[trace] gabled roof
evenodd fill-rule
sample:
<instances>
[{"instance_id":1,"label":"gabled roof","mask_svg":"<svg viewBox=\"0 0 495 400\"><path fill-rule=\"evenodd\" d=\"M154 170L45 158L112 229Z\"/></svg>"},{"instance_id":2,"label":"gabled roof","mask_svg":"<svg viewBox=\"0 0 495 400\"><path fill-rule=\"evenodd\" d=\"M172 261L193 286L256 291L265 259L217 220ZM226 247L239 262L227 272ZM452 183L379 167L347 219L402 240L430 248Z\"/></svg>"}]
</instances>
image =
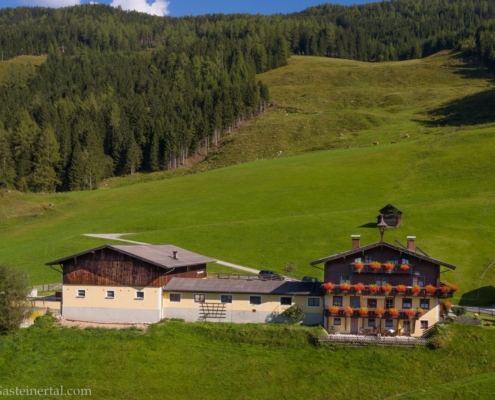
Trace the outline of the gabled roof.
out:
<instances>
[{"instance_id":1,"label":"gabled roof","mask_svg":"<svg viewBox=\"0 0 495 400\"><path fill-rule=\"evenodd\" d=\"M404 248L396 246L386 242L378 242L373 244L352 249L348 251L340 253L313 261L309 264L312 266L329 261L330 261L360 253L364 251L379 247L387 247L405 254L407 254L429 262L447 267L451 269L456 269L456 266L418 253L414 251Z\"/></svg>"},{"instance_id":2,"label":"gabled roof","mask_svg":"<svg viewBox=\"0 0 495 400\"><path fill-rule=\"evenodd\" d=\"M232 293L255 294L265 294L282 295L286 294L303 295L312 295L319 296L323 294L320 283L289 281L265 281L257 279L249 280L211 279L199 279L181 278L173 277L170 281L163 289L167 291L177 292L218 293L228 294Z\"/></svg>"},{"instance_id":3,"label":"gabled roof","mask_svg":"<svg viewBox=\"0 0 495 400\"><path fill-rule=\"evenodd\" d=\"M216 262L216 260L181 248L173 245L104 245L99 247L46 263L46 265L50 265L63 264L65 261L85 255L89 253L94 253L103 249L110 249L137 259L141 260L159 267L168 269L177 267L181 267ZM173 252L177 250L177 259L174 259Z\"/></svg>"},{"instance_id":4,"label":"gabled roof","mask_svg":"<svg viewBox=\"0 0 495 400\"><path fill-rule=\"evenodd\" d=\"M392 208L396 210L398 213L402 214L402 211L401 211L397 208L391 204L390 203L378 211L381 213L382 213L388 209L388 208Z\"/></svg>"}]
</instances>

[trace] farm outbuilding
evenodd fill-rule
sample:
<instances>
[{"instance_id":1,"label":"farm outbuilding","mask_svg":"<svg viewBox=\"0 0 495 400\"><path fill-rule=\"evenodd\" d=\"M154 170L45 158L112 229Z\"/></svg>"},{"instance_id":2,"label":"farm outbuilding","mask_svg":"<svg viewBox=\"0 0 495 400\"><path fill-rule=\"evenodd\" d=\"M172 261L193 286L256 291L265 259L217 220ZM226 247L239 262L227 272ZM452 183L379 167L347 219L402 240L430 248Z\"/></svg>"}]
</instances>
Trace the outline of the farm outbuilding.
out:
<instances>
[{"instance_id":1,"label":"farm outbuilding","mask_svg":"<svg viewBox=\"0 0 495 400\"><path fill-rule=\"evenodd\" d=\"M378 211L381 213L377 217L377 223L380 223L383 214L383 219L386 224L390 227L399 227L402 222L402 212L397 208L391 204L387 205Z\"/></svg>"}]
</instances>

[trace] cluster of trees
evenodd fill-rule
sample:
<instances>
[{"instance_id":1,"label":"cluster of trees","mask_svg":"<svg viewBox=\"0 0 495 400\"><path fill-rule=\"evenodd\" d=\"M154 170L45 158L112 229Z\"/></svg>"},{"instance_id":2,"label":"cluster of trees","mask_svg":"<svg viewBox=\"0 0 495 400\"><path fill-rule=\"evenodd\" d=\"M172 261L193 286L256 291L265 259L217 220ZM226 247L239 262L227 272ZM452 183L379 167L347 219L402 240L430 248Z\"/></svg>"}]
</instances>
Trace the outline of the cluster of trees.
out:
<instances>
[{"instance_id":1,"label":"cluster of trees","mask_svg":"<svg viewBox=\"0 0 495 400\"><path fill-rule=\"evenodd\" d=\"M299 54L348 58L366 61L399 60L422 57L444 49L469 48L476 50L488 65L495 66L493 23L487 22L495 17L495 2L488 0L391 0L350 7L326 4L293 14L266 16L241 14L172 18L161 18L135 12L127 12L104 5L87 5L61 9L21 8L0 10L0 52L3 60L24 54L49 54L42 67L14 66L0 87L0 186L16 187L21 190L43 191L92 189L107 176L132 173L139 169L150 171L178 167L190 153L217 143L223 132L264 111L269 98L268 87L256 79L256 74L285 65L290 54Z\"/></svg>"}]
</instances>

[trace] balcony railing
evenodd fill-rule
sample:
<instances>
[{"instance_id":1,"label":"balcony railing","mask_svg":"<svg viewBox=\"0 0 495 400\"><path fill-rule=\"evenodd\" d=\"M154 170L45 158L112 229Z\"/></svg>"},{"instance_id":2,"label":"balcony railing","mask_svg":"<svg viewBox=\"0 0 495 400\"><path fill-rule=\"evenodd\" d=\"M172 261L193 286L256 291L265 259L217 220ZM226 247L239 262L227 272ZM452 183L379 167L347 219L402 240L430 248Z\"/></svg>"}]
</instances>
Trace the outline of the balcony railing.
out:
<instances>
[{"instance_id":1,"label":"balcony railing","mask_svg":"<svg viewBox=\"0 0 495 400\"><path fill-rule=\"evenodd\" d=\"M369 309L368 313L363 315L359 313L358 309L354 310L352 314L345 314L343 307L336 313L331 313L327 308L325 311L325 317L356 317L365 318L380 319L378 318L387 319L415 319L419 318L425 314L417 311L412 317L406 314L407 309L400 310L398 315L390 315L390 312L387 310L381 317L375 314L375 309Z\"/></svg>"},{"instance_id":2,"label":"balcony railing","mask_svg":"<svg viewBox=\"0 0 495 400\"><path fill-rule=\"evenodd\" d=\"M341 289L337 283L333 290L326 290L326 294L351 294L357 296L361 295L372 296L403 296L426 297L434 297L449 298L453 297L454 291L452 291L445 293L442 290L445 286L436 287L434 292L432 291L428 292L425 287L421 287L419 291L417 291L411 286L407 286L405 291L397 290L397 286L393 286L391 291L384 291L380 285L376 291L374 287L370 290L370 285L365 285L363 290L355 290L354 285L350 285L349 290Z\"/></svg>"}]
</instances>

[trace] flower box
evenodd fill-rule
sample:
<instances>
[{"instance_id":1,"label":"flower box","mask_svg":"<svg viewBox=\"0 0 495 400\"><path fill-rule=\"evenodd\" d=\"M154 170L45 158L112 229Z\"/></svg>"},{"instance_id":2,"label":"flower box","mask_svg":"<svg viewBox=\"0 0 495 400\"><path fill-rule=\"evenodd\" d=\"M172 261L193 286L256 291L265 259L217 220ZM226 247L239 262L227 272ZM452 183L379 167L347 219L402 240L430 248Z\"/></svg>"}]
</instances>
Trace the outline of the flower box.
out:
<instances>
[{"instance_id":1,"label":"flower box","mask_svg":"<svg viewBox=\"0 0 495 400\"><path fill-rule=\"evenodd\" d=\"M440 289L441 293L443 294L447 294L451 293L452 289L450 287L446 286L442 286Z\"/></svg>"},{"instance_id":2,"label":"flower box","mask_svg":"<svg viewBox=\"0 0 495 400\"><path fill-rule=\"evenodd\" d=\"M378 292L380 288L380 286L376 284L370 284L369 283L368 288L369 293L373 294L374 293Z\"/></svg>"},{"instance_id":3,"label":"flower box","mask_svg":"<svg viewBox=\"0 0 495 400\"><path fill-rule=\"evenodd\" d=\"M354 270L359 273L361 273L364 269L365 266L364 263L362 263L358 262L354 264Z\"/></svg>"},{"instance_id":4,"label":"flower box","mask_svg":"<svg viewBox=\"0 0 495 400\"><path fill-rule=\"evenodd\" d=\"M351 285L349 283L345 282L339 285L340 290L344 292L348 292L351 288Z\"/></svg>"},{"instance_id":5,"label":"flower box","mask_svg":"<svg viewBox=\"0 0 495 400\"><path fill-rule=\"evenodd\" d=\"M411 293L415 296L417 296L420 292L421 294L422 288L419 286L417 285L413 285L411 289Z\"/></svg>"},{"instance_id":6,"label":"flower box","mask_svg":"<svg viewBox=\"0 0 495 400\"><path fill-rule=\"evenodd\" d=\"M392 285L388 284L385 284L381 286L381 288L382 292L386 294L390 293L393 289Z\"/></svg>"},{"instance_id":7,"label":"flower box","mask_svg":"<svg viewBox=\"0 0 495 400\"><path fill-rule=\"evenodd\" d=\"M395 268L395 264L391 262L387 262L383 264L383 266L388 273L392 273Z\"/></svg>"},{"instance_id":8,"label":"flower box","mask_svg":"<svg viewBox=\"0 0 495 400\"><path fill-rule=\"evenodd\" d=\"M396 308L390 308L388 311L388 313L391 318L395 318L399 317L400 313Z\"/></svg>"},{"instance_id":9,"label":"flower box","mask_svg":"<svg viewBox=\"0 0 495 400\"><path fill-rule=\"evenodd\" d=\"M383 308L379 307L380 308L375 309L374 314L380 318L385 314L385 310Z\"/></svg>"},{"instance_id":10,"label":"flower box","mask_svg":"<svg viewBox=\"0 0 495 400\"><path fill-rule=\"evenodd\" d=\"M418 308L417 311L417 315L415 316L419 317L423 316L425 313L425 312L422 308Z\"/></svg>"},{"instance_id":11,"label":"flower box","mask_svg":"<svg viewBox=\"0 0 495 400\"><path fill-rule=\"evenodd\" d=\"M331 293L334 288L335 288L335 284L334 284L331 282L327 282L322 285L323 289L328 293Z\"/></svg>"},{"instance_id":12,"label":"flower box","mask_svg":"<svg viewBox=\"0 0 495 400\"><path fill-rule=\"evenodd\" d=\"M369 313L369 309L366 307L360 307L358 310L359 315L362 316L367 316Z\"/></svg>"},{"instance_id":13,"label":"flower box","mask_svg":"<svg viewBox=\"0 0 495 400\"><path fill-rule=\"evenodd\" d=\"M352 316L354 312L354 309L352 307L348 306L344 308L343 313L347 316Z\"/></svg>"},{"instance_id":14,"label":"flower box","mask_svg":"<svg viewBox=\"0 0 495 400\"><path fill-rule=\"evenodd\" d=\"M375 272L379 271L381 268L381 263L377 261L372 261L370 264L370 268Z\"/></svg>"},{"instance_id":15,"label":"flower box","mask_svg":"<svg viewBox=\"0 0 495 400\"><path fill-rule=\"evenodd\" d=\"M358 283L354 285L354 289L357 294L361 294L361 293L365 288L364 284L362 283Z\"/></svg>"},{"instance_id":16,"label":"flower box","mask_svg":"<svg viewBox=\"0 0 495 400\"><path fill-rule=\"evenodd\" d=\"M341 309L337 306L331 306L327 308L328 313L332 315L338 315L340 310Z\"/></svg>"},{"instance_id":17,"label":"flower box","mask_svg":"<svg viewBox=\"0 0 495 400\"><path fill-rule=\"evenodd\" d=\"M409 309L405 310L405 315L410 318L416 317L417 311L416 311L412 309Z\"/></svg>"},{"instance_id":18,"label":"flower box","mask_svg":"<svg viewBox=\"0 0 495 400\"><path fill-rule=\"evenodd\" d=\"M407 286L400 284L402 285L397 285L395 288L395 289L398 295L399 294L405 294L407 290Z\"/></svg>"},{"instance_id":19,"label":"flower box","mask_svg":"<svg viewBox=\"0 0 495 400\"><path fill-rule=\"evenodd\" d=\"M436 293L437 289L436 287L430 284L426 286L425 289L426 294L430 295L434 295Z\"/></svg>"},{"instance_id":20,"label":"flower box","mask_svg":"<svg viewBox=\"0 0 495 400\"><path fill-rule=\"evenodd\" d=\"M404 271L409 271L410 269L410 268L409 264L402 264L400 267L401 270Z\"/></svg>"}]
</instances>

